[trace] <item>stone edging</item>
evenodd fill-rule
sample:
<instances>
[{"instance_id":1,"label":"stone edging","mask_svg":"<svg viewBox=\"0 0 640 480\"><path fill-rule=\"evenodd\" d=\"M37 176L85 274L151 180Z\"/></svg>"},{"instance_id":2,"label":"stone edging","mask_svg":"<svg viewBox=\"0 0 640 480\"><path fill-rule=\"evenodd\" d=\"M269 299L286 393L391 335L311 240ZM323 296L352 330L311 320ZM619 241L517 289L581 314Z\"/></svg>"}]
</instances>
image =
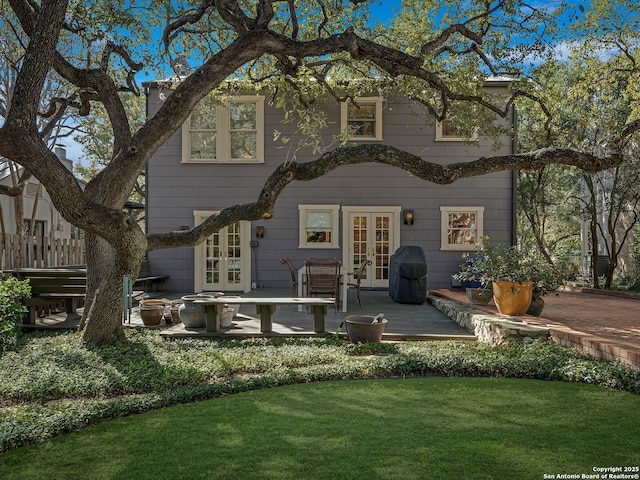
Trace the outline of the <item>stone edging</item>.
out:
<instances>
[{"instance_id":1,"label":"stone edging","mask_svg":"<svg viewBox=\"0 0 640 480\"><path fill-rule=\"evenodd\" d=\"M501 345L506 343L524 341L536 338L550 338L549 328L545 326L531 325L513 319L513 317L489 314L462 303L429 293L427 297L427 301L458 324L475 335L478 341L495 345Z\"/></svg>"},{"instance_id":2,"label":"stone edging","mask_svg":"<svg viewBox=\"0 0 640 480\"><path fill-rule=\"evenodd\" d=\"M428 293L427 300L430 304L475 335L478 341L496 345L537 338L546 338L566 347L575 348L589 354L598 359L616 361L633 368L640 369L640 349L619 345L600 337L573 330L567 327L550 327L527 324L513 319L514 317L491 314L475 309L472 305L466 304L437 295Z\"/></svg>"}]
</instances>

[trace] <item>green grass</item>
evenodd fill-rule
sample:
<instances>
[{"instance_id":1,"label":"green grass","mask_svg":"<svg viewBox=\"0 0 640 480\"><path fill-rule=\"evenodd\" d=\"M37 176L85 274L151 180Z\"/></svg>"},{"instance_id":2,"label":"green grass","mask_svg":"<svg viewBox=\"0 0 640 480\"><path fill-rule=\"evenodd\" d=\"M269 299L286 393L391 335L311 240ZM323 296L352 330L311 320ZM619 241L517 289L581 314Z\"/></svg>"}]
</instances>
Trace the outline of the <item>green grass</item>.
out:
<instances>
[{"instance_id":1,"label":"green grass","mask_svg":"<svg viewBox=\"0 0 640 480\"><path fill-rule=\"evenodd\" d=\"M547 473L546 468L574 469L591 457L584 473L604 459L622 461L627 453L639 451L630 432L637 424L640 372L613 362L604 362L552 343L536 342L493 347L473 342L412 342L354 345L333 338L261 339L215 341L198 339L165 341L154 331L130 331L126 342L108 346L84 345L77 334L38 333L21 337L13 350L0 354L0 453L0 478L219 478L270 478L327 478L439 478L429 474L436 465L443 478L471 478L459 472L474 471L473 478L523 478L521 472ZM503 476L509 468L517 474ZM370 382L345 381L369 378ZM405 381L415 376L427 379Z\"/></svg>"},{"instance_id":2,"label":"green grass","mask_svg":"<svg viewBox=\"0 0 640 480\"><path fill-rule=\"evenodd\" d=\"M490 378L433 378L324 382L245 392L196 403L181 405L107 422L44 442L0 454L0 479L189 479L204 478L359 479L387 478L410 479L542 479L544 474L589 474L597 466L640 466L640 396L585 384Z\"/></svg>"}]
</instances>

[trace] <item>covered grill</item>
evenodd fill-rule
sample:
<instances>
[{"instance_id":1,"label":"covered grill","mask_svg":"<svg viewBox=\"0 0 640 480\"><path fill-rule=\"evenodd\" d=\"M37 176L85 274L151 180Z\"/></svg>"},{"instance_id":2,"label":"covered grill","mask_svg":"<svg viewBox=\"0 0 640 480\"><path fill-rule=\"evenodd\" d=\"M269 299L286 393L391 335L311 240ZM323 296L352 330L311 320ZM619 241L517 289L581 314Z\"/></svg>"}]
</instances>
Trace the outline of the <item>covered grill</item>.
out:
<instances>
[{"instance_id":1,"label":"covered grill","mask_svg":"<svg viewBox=\"0 0 640 480\"><path fill-rule=\"evenodd\" d=\"M400 246L390 258L389 283L389 294L393 300L399 303L411 303L420 304L425 302L426 298L426 282L427 268L425 256L423 249L418 246L410 246Z\"/></svg>"}]
</instances>

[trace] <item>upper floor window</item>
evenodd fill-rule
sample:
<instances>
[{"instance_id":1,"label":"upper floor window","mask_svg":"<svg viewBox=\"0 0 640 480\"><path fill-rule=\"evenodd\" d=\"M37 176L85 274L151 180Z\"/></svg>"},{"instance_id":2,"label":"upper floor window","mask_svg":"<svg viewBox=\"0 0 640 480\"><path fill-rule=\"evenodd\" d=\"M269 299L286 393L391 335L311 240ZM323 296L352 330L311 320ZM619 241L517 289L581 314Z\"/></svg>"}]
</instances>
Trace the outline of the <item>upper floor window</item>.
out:
<instances>
[{"instance_id":1,"label":"upper floor window","mask_svg":"<svg viewBox=\"0 0 640 480\"><path fill-rule=\"evenodd\" d=\"M299 248L339 248L338 238L339 205L299 205L299 237L300 239Z\"/></svg>"},{"instance_id":2,"label":"upper floor window","mask_svg":"<svg viewBox=\"0 0 640 480\"><path fill-rule=\"evenodd\" d=\"M182 129L182 162L257 163L264 163L264 97L260 96L232 96L225 105L219 105L213 97L206 97L196 107Z\"/></svg>"},{"instance_id":3,"label":"upper floor window","mask_svg":"<svg viewBox=\"0 0 640 480\"><path fill-rule=\"evenodd\" d=\"M473 141L477 140L477 133L474 129L474 133L470 137L465 135L456 124L453 120L446 119L441 122L436 122L436 134L435 141L457 141L461 142L468 141Z\"/></svg>"},{"instance_id":4,"label":"upper floor window","mask_svg":"<svg viewBox=\"0 0 640 480\"><path fill-rule=\"evenodd\" d=\"M382 97L363 97L355 99L355 103L349 101L341 103L341 129L348 131L349 139L359 141L365 140L378 141L382 141Z\"/></svg>"},{"instance_id":5,"label":"upper floor window","mask_svg":"<svg viewBox=\"0 0 640 480\"><path fill-rule=\"evenodd\" d=\"M476 243L478 243L483 234L483 217L484 207L475 206L477 207L441 207L441 250L474 250Z\"/></svg>"}]
</instances>

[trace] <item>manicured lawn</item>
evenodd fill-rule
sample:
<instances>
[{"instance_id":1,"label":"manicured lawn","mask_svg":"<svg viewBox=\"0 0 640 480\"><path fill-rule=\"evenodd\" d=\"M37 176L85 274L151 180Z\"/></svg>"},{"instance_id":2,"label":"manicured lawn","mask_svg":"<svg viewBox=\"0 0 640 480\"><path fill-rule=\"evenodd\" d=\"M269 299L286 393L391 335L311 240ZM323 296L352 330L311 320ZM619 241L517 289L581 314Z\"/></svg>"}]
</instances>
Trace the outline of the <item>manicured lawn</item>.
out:
<instances>
[{"instance_id":1,"label":"manicured lawn","mask_svg":"<svg viewBox=\"0 0 640 480\"><path fill-rule=\"evenodd\" d=\"M640 396L591 385L505 378L429 378L338 381L301 384L246 392L125 417L51 439L45 443L23 447L0 454L0 479L193 479L200 478L373 479L383 478L412 479L543 479L545 474L592 474L595 466L640 466Z\"/></svg>"}]
</instances>

